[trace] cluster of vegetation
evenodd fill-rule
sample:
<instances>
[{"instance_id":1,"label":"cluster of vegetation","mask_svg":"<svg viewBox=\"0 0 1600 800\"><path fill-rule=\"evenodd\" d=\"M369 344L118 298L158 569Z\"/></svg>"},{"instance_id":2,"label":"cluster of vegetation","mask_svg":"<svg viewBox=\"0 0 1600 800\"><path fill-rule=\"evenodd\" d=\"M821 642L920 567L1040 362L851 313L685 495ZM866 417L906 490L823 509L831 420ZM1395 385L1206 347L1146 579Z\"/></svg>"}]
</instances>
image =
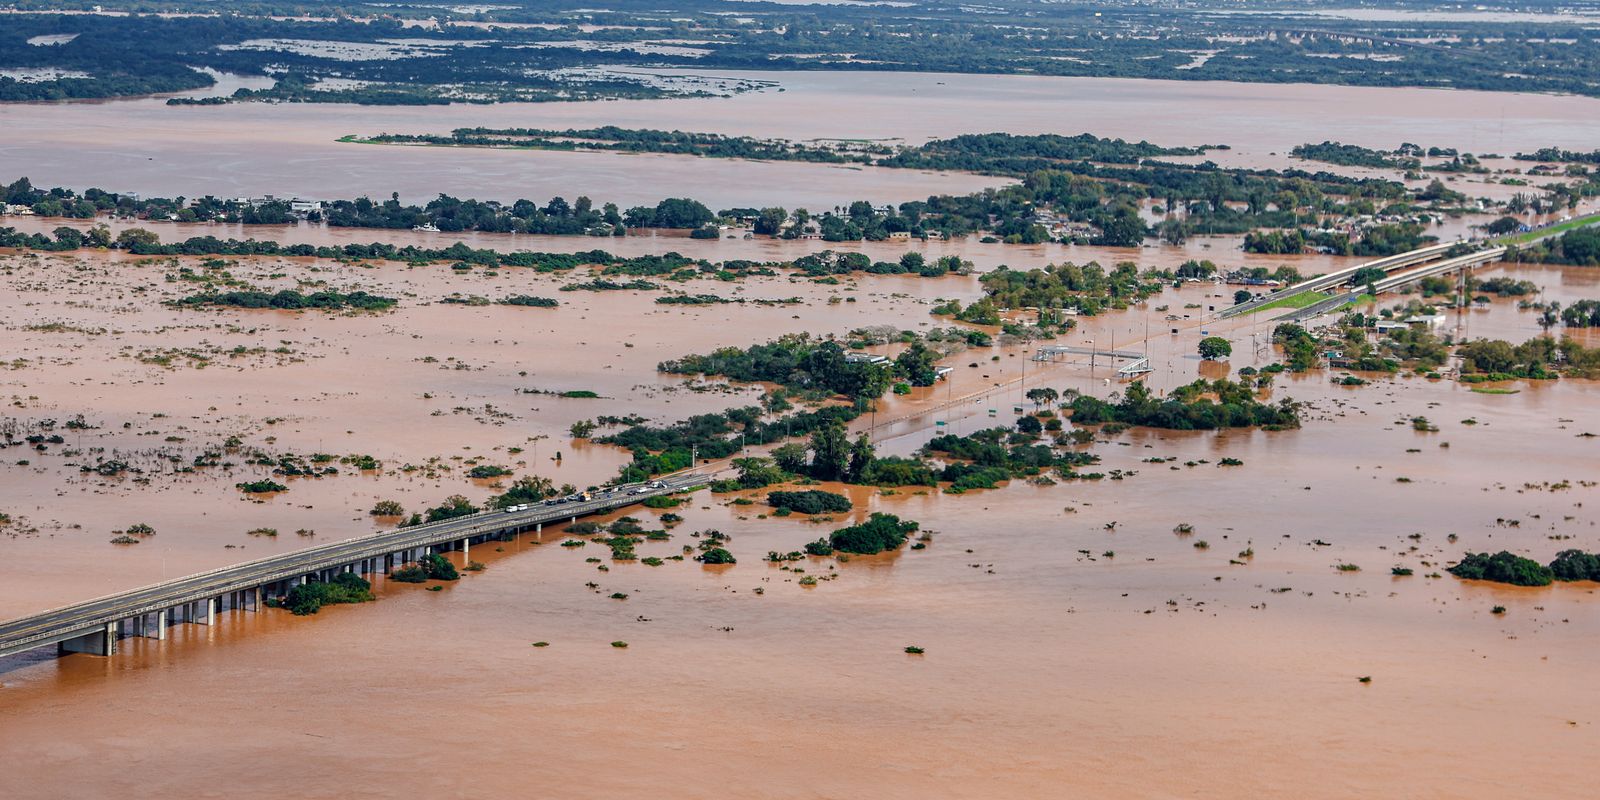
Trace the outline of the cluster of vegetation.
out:
<instances>
[{"instance_id":1,"label":"cluster of vegetation","mask_svg":"<svg viewBox=\"0 0 1600 800\"><path fill-rule=\"evenodd\" d=\"M1582 266L1600 266L1600 227L1578 227L1535 245L1514 249L1506 254L1505 260Z\"/></svg>"},{"instance_id":2,"label":"cluster of vegetation","mask_svg":"<svg viewBox=\"0 0 1600 800\"><path fill-rule=\"evenodd\" d=\"M1134 262L1119 262L1109 272L1095 261L1080 265L1068 263L1023 271L1000 267L981 275L980 280L990 307L1002 310L1029 308L1040 309L1040 324L1060 324L1065 320L1060 311L1074 309L1086 315L1094 315L1108 308L1124 309L1129 304L1161 292L1161 282L1140 275ZM977 320L981 301L963 310L958 304L949 308L957 318L976 323L999 324L999 318L985 310Z\"/></svg>"},{"instance_id":3,"label":"cluster of vegetation","mask_svg":"<svg viewBox=\"0 0 1600 800\"><path fill-rule=\"evenodd\" d=\"M267 493L275 493L287 491L288 487L269 479L236 483L236 488L246 493L256 494Z\"/></svg>"},{"instance_id":4,"label":"cluster of vegetation","mask_svg":"<svg viewBox=\"0 0 1600 800\"><path fill-rule=\"evenodd\" d=\"M739 452L742 444L764 444L806 434L821 435L836 428L842 438L843 425L861 415L864 406L823 406L815 411L794 413L772 420L763 419L764 409L757 407L734 408L722 413L701 414L667 426L633 425L619 432L595 439L599 443L623 447L632 451L632 462L623 468L621 478L625 482L645 479L653 475L685 469L697 458L726 458ZM758 488L783 480L783 470L757 478L754 470L738 488ZM830 443L834 434L827 433Z\"/></svg>"},{"instance_id":5,"label":"cluster of vegetation","mask_svg":"<svg viewBox=\"0 0 1600 800\"><path fill-rule=\"evenodd\" d=\"M511 295L498 302L503 305L546 308L553 308L559 306L559 302L552 298L524 295Z\"/></svg>"},{"instance_id":6,"label":"cluster of vegetation","mask_svg":"<svg viewBox=\"0 0 1600 800\"><path fill-rule=\"evenodd\" d=\"M801 491L777 491L769 493L766 499L768 505L776 509L807 515L848 512L852 507L851 499L841 494L818 490L805 490Z\"/></svg>"},{"instance_id":7,"label":"cluster of vegetation","mask_svg":"<svg viewBox=\"0 0 1600 800\"><path fill-rule=\"evenodd\" d=\"M711 565L728 565L737 563L735 557L727 549L720 547L710 547L703 551L695 558L704 564Z\"/></svg>"},{"instance_id":8,"label":"cluster of vegetation","mask_svg":"<svg viewBox=\"0 0 1600 800\"><path fill-rule=\"evenodd\" d=\"M1076 478L1075 468L1096 463L1100 460L1094 454L1073 450L1059 451L1039 441L1043 428L1037 416L1019 417L1015 431L1004 428L991 428L963 436L947 434L934 437L923 448L924 455L941 457L947 463L937 474L939 480L951 482L947 492L958 494L970 490L995 488L997 483L1016 477L1033 477L1053 468L1063 477Z\"/></svg>"},{"instance_id":9,"label":"cluster of vegetation","mask_svg":"<svg viewBox=\"0 0 1600 800\"><path fill-rule=\"evenodd\" d=\"M830 535L828 543L832 550L845 553L869 555L897 549L903 545L907 537L919 529L921 524L910 520L901 520L898 516L884 513L873 513L867 522L833 531Z\"/></svg>"},{"instance_id":10,"label":"cluster of vegetation","mask_svg":"<svg viewBox=\"0 0 1600 800\"><path fill-rule=\"evenodd\" d=\"M1458 563L1447 570L1459 578L1497 582L1523 586L1546 586L1555 581L1600 581L1600 555L1572 549L1560 552L1547 567L1533 560L1504 551L1491 555L1487 553L1467 553Z\"/></svg>"},{"instance_id":11,"label":"cluster of vegetation","mask_svg":"<svg viewBox=\"0 0 1600 800\"><path fill-rule=\"evenodd\" d=\"M1462 362L1462 380L1470 382L1504 380L1515 378L1540 379L1557 377L1561 373L1583 378L1600 375L1600 348L1591 348L1569 338L1555 340L1549 337L1536 337L1516 346L1502 340L1475 340L1459 344L1455 352Z\"/></svg>"},{"instance_id":12,"label":"cluster of vegetation","mask_svg":"<svg viewBox=\"0 0 1600 800\"><path fill-rule=\"evenodd\" d=\"M421 583L428 580L453 581L460 579L459 572L451 562L440 554L430 554L423 557L416 563L403 566L391 573L388 579L405 583Z\"/></svg>"},{"instance_id":13,"label":"cluster of vegetation","mask_svg":"<svg viewBox=\"0 0 1600 800\"><path fill-rule=\"evenodd\" d=\"M1302 372L1315 366L1318 358L1318 340L1302 326L1292 323L1280 323L1273 331L1273 342L1283 348L1288 359L1287 368L1293 372Z\"/></svg>"},{"instance_id":14,"label":"cluster of vegetation","mask_svg":"<svg viewBox=\"0 0 1600 800\"><path fill-rule=\"evenodd\" d=\"M1575 301L1564 307L1560 307L1555 303L1551 303L1549 307L1553 310L1559 310L1562 324L1568 327L1577 327L1581 328L1600 327L1600 300L1586 299Z\"/></svg>"},{"instance_id":15,"label":"cluster of vegetation","mask_svg":"<svg viewBox=\"0 0 1600 800\"><path fill-rule=\"evenodd\" d=\"M1270 431L1300 427L1300 405L1287 397L1276 404L1264 403L1257 399L1255 390L1244 381L1236 382L1224 378L1213 381L1200 380L1177 388L1165 399L1157 399L1143 383L1130 384L1120 401L1113 403L1086 395L1078 395L1069 404L1074 424L1115 423L1178 430L1200 430L1237 427L1261 427Z\"/></svg>"},{"instance_id":16,"label":"cluster of vegetation","mask_svg":"<svg viewBox=\"0 0 1600 800\"><path fill-rule=\"evenodd\" d=\"M1083 162L1132 165L1156 157L1203 155L1209 147L1164 147L1142 141L1135 143L1083 134L1071 137L1056 134L1018 135L1005 133L969 134L918 145L892 146L874 142L833 142L807 143L743 136L602 126L588 129L458 128L447 135L425 134L380 134L351 141L392 144L418 144L526 149L642 152L730 158L831 163L858 163L884 167L947 171L954 170L1019 177L1066 163Z\"/></svg>"},{"instance_id":17,"label":"cluster of vegetation","mask_svg":"<svg viewBox=\"0 0 1600 800\"><path fill-rule=\"evenodd\" d=\"M704 355L691 355L658 364L658 370L671 374L717 376L743 382L772 382L795 392L820 397L840 395L853 400L882 397L897 376L920 386L932 385L937 378L932 364L938 355L918 340L892 363L874 363L868 360L852 360L837 342L801 334L785 335L773 341L744 348L726 347Z\"/></svg>"},{"instance_id":18,"label":"cluster of vegetation","mask_svg":"<svg viewBox=\"0 0 1600 800\"><path fill-rule=\"evenodd\" d=\"M1529 161L1556 162L1600 165L1600 149L1589 151L1574 151L1551 147L1537 149L1532 153L1517 153L1512 157L1517 160Z\"/></svg>"},{"instance_id":19,"label":"cluster of vegetation","mask_svg":"<svg viewBox=\"0 0 1600 800\"><path fill-rule=\"evenodd\" d=\"M1390 152L1324 140L1321 144L1303 144L1295 146L1289 153L1293 157L1321 161L1338 165L1411 170L1420 168L1422 162L1414 156L1401 152Z\"/></svg>"},{"instance_id":20,"label":"cluster of vegetation","mask_svg":"<svg viewBox=\"0 0 1600 800\"><path fill-rule=\"evenodd\" d=\"M874 155L892 153L894 148L881 145L847 143L805 144L784 140L717 134L601 126L587 129L493 128L475 127L457 128L447 135L429 134L381 134L365 137L347 137L349 141L384 144L413 144L572 151L576 150L687 155L706 157L830 163L871 163Z\"/></svg>"},{"instance_id":21,"label":"cluster of vegetation","mask_svg":"<svg viewBox=\"0 0 1600 800\"><path fill-rule=\"evenodd\" d=\"M289 591L277 604L297 615L315 614L325 605L368 602L375 599L369 581L353 573L339 573L329 582L311 582L291 587Z\"/></svg>"},{"instance_id":22,"label":"cluster of vegetation","mask_svg":"<svg viewBox=\"0 0 1600 800\"><path fill-rule=\"evenodd\" d=\"M934 278L952 274L965 275L971 272L972 264L955 256L945 256L930 261L919 251L908 251L895 261L872 261L867 255L857 252L839 252L824 250L817 253L808 254L795 259L792 266L805 276L821 278L859 273L889 275L909 275Z\"/></svg>"},{"instance_id":23,"label":"cluster of vegetation","mask_svg":"<svg viewBox=\"0 0 1600 800\"><path fill-rule=\"evenodd\" d=\"M172 302L174 306L185 307L213 306L252 309L301 310L305 309L332 310L354 309L364 311L378 311L391 309L399 302L395 299L367 293L359 290L346 293L334 291L319 291L308 294L286 289L273 293L255 290L195 294Z\"/></svg>"},{"instance_id":24,"label":"cluster of vegetation","mask_svg":"<svg viewBox=\"0 0 1600 800\"><path fill-rule=\"evenodd\" d=\"M823 277L857 272L937 277L948 274L967 274L972 264L953 256L926 262L920 253L909 253L896 262L873 262L863 254L826 251L801 256L790 262L758 262L737 259L720 262L685 257L675 252L623 257L599 249L568 254L471 248L460 241L444 249L382 243L317 246L252 239L240 240L203 236L165 245L156 233L140 228L129 228L112 237L109 228L100 225L86 231L64 226L47 235L0 227L0 247L56 252L96 247L121 249L138 256L268 256L313 257L343 260L387 260L411 263L454 262L458 269L508 267L527 268L543 273L570 271L584 265L599 268L604 275L649 275L681 280L704 276L732 279L752 275L776 275L778 269L795 270L806 276ZM654 290L662 286L649 280L618 281L603 277L561 287L566 290ZM516 294L499 302L509 305L552 307L560 304L553 299Z\"/></svg>"},{"instance_id":25,"label":"cluster of vegetation","mask_svg":"<svg viewBox=\"0 0 1600 800\"><path fill-rule=\"evenodd\" d=\"M1364 228L1360 237L1353 240L1348 234L1313 230L1258 231L1246 234L1243 245L1245 252L1265 254L1297 254L1314 250L1347 256L1381 257L1409 251L1437 242L1437 237L1426 234L1422 224L1411 222L1381 224Z\"/></svg>"}]
</instances>

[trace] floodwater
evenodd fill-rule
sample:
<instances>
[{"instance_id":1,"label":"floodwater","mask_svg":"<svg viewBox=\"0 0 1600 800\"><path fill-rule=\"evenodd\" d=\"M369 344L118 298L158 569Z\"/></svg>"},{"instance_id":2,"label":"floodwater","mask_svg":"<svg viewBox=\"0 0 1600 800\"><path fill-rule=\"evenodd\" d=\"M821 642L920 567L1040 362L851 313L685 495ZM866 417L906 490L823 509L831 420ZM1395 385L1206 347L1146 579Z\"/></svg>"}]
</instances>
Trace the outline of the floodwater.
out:
<instances>
[{"instance_id":1,"label":"floodwater","mask_svg":"<svg viewBox=\"0 0 1600 800\"><path fill-rule=\"evenodd\" d=\"M517 797L533 785L561 797L1226 797L1264 795L1455 798L1569 791L1591 772L1600 708L1592 683L1596 584L1523 590L1431 577L1466 551L1509 549L1545 561L1562 548L1600 549L1595 510L1599 383L1573 380L1507 383L1508 395L1402 375L1344 388L1315 372L1278 378L1271 394L1309 404L1302 430L1196 433L1132 430L1092 444L1106 479L952 494L848 489L857 509L832 521L769 518L729 496L697 493L669 541L641 543L640 556L671 557L712 528L732 537L733 567L611 562L602 546L560 547L561 532L471 548L485 569L439 591L380 583L377 603L329 608L314 617L228 612L217 626L177 625L166 643L125 638L113 659L33 653L0 662L0 797L219 796L392 797L396 788L447 797ZM976 278L859 277L828 285L781 276L726 283L700 278L673 289L793 303L663 307L652 292L560 292L576 276L292 259L228 259L227 274L253 286L370 290L402 301L383 315L171 310L204 260L0 253L0 424L31 434L52 418L63 444L0 450L0 619L378 528L366 510L388 498L416 511L457 492L481 500L497 490L464 474L476 462L583 486L614 476L627 453L569 437L574 421L637 413L659 424L755 401L756 388L697 391L654 368L662 360L796 332L842 335L864 325L926 331L936 301L979 297ZM830 206L860 198L889 202L1001 183L976 176L663 157L339 145L344 133L435 132L463 125L563 127L608 124L803 138L922 139L978 131L1089 133L1174 144L1229 143L1228 163L1277 167L1294 144L1332 139L1382 148L1405 141L1504 154L1548 145L1591 149L1594 99L1413 90L914 74L736 73L785 88L723 99L425 108L243 105L170 109L159 100L0 106L0 174L47 184L164 194L541 198L557 195L631 204L688 194L714 205ZM981 270L1094 260L1170 268L1189 258L1325 273L1354 259L1243 255L1232 237L1141 249L930 243L834 243L641 235L612 239L138 223L170 240L204 234L326 244L380 241L515 249L782 260L829 247L891 260L909 248L968 259ZM1019 345L953 353L951 381L885 401L857 423L885 454L911 454L937 431L1006 425L1035 385L1109 395L1122 390L1104 362L1038 363ZM1268 316L1205 324L1234 289L1203 284L1171 290L1125 312L1085 320L1064 343L1148 352L1155 391L1274 361ZM917 519L933 534L925 549L847 561L812 558L786 569L762 562L874 510ZM284 480L290 491L255 501L234 486L269 474L244 460L250 449L270 455L372 454L381 471ZM1532 312L1500 299L1449 317L1446 333L1522 340L1541 333ZM1561 303L1600 296L1600 270L1500 267ZM446 304L446 297L558 297L558 309ZM1229 363L1203 363L1193 353L1205 334L1233 342ZM234 466L182 469L235 436ZM157 530L135 546L108 542L135 522ZM3 224L43 231L80 222L7 217ZM139 471L112 478L82 470L114 458ZM632 512L655 528L661 511Z\"/></svg>"},{"instance_id":2,"label":"floodwater","mask_svg":"<svg viewBox=\"0 0 1600 800\"><path fill-rule=\"evenodd\" d=\"M984 271L1004 264L1021 269L1052 263L1097 261L1106 267L1130 260L1151 268L1175 268L1189 259L1208 260L1229 266L1268 267L1290 264L1305 275L1319 274L1355 261L1321 254L1271 255L1243 253L1239 236L1194 237L1181 246L1121 248L1045 243L1034 245L983 243L976 235L947 240L830 242L814 239L778 239L762 235L745 239L742 231L729 231L720 240L692 240L685 231L651 229L631 231L627 236L607 238L471 232L432 232L334 227L303 222L294 225L272 226L213 223L168 223L106 218L83 220L21 216L0 217L0 225L31 233L50 233L63 226L84 230L103 223L115 233L134 227L155 231L165 243L177 242L195 236L264 240L320 246L337 246L378 242L443 249L460 241L472 247L503 251L580 252L601 249L623 257L672 252L716 262L739 259L767 262L791 261L801 256L826 250L864 253L876 260L898 260L905 252L916 251L931 259L955 255Z\"/></svg>"},{"instance_id":3,"label":"floodwater","mask_svg":"<svg viewBox=\"0 0 1600 800\"><path fill-rule=\"evenodd\" d=\"M510 797L537 785L563 797L1231 797L1240 795L1474 797L1563 790L1583 778L1599 742L1600 698L1588 690L1599 620L1593 583L1524 591L1428 577L1469 550L1508 548L1546 561L1560 548L1600 549L1594 489L1600 385L1582 381L1512 385L1520 394L1480 395L1459 384L1396 376L1348 389L1315 372L1280 378L1272 393L1311 404L1301 431L1192 433L1134 430L1091 445L1111 479L950 495L850 489L858 509L831 523L760 517L762 507L699 492L666 542L642 543L640 556L675 556L708 528L730 535L736 566L594 562L603 546L561 547L559 531L471 549L487 568L439 591L383 584L378 602L314 615L227 613L217 626L178 625L165 643L125 638L113 659L40 653L0 661L0 794L8 798L265 795L379 797L404 789L448 797ZM493 490L462 475L471 458L582 485L611 476L627 454L567 437L573 420L636 412L661 422L752 401L753 391L695 393L653 368L660 359L802 331L839 334L867 324L922 330L934 299L977 297L975 278L867 277L832 286L780 277L729 284L697 279L684 290L802 303L663 308L650 292L558 292L573 277L289 259L235 260L228 273L256 285L363 288L403 300L384 315L168 310L158 301L191 292L169 259L9 255L0 262L0 421L86 418L62 446L1 452L0 618L374 528L364 511L381 498L418 508L456 491L480 499ZM911 453L944 421L959 433L1006 422L1032 385L1111 394L1104 364L1037 364L1012 347L958 352L952 382L889 400L865 419L882 453ZM1204 305L1226 303L1232 288L1195 284L1084 324L1066 341L1148 351L1156 390L1274 360L1265 319L1200 325ZM384 461L382 473L289 480L289 492L256 504L232 487L266 472L251 465L176 474L161 458L189 459L231 435L271 453L368 453ZM847 561L811 558L788 570L761 562L872 510L918 519L934 533L926 549ZM1592 270L1517 270L1561 302L1596 294ZM442 305L449 294L558 296L559 309ZM1473 331L1528 332L1514 301L1498 300L1472 320ZM80 473L75 465L120 455L149 483ZM1228 366L1192 356L1201 333L1228 336L1236 350ZM158 531L139 545L109 545L110 533L140 521ZM600 400L518 393L592 389ZM1422 414L1443 430L1420 434L1408 420ZM660 511L633 512L654 528Z\"/></svg>"},{"instance_id":4,"label":"floodwater","mask_svg":"<svg viewBox=\"0 0 1600 800\"><path fill-rule=\"evenodd\" d=\"M245 104L169 108L161 98L92 103L0 105L0 176L30 176L36 183L170 196L275 194L325 199L396 193L413 202L440 194L502 200L585 196L626 206L689 194L716 208L771 205L825 209L859 199L896 203L940 193L966 193L1005 181L956 173L929 173L793 163L731 161L675 156L352 145L334 141L345 134L440 133L463 126L566 128L608 124L793 139L886 139L917 143L936 137L985 132L1093 134L1174 145L1229 144L1235 149L1215 157L1245 166L1282 166L1280 155L1299 144L1330 139L1385 149L1407 142L1503 155L1549 146L1589 150L1600 101L1594 98L1416 89L916 73L682 71L777 83L780 88L721 98L418 107L380 107L309 104Z\"/></svg>"}]
</instances>

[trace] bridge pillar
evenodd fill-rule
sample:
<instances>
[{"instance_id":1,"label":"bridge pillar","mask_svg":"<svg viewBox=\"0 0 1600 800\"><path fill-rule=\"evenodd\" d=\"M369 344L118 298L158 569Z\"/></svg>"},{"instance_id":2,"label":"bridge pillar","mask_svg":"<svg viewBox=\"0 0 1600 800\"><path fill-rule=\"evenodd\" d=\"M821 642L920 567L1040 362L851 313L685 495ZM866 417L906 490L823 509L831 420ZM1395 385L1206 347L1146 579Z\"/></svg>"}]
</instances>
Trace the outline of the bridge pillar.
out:
<instances>
[{"instance_id":1,"label":"bridge pillar","mask_svg":"<svg viewBox=\"0 0 1600 800\"><path fill-rule=\"evenodd\" d=\"M116 651L119 623L112 622L84 635L63 641L58 644L58 654L76 653L86 653L106 657L113 655Z\"/></svg>"},{"instance_id":2,"label":"bridge pillar","mask_svg":"<svg viewBox=\"0 0 1600 800\"><path fill-rule=\"evenodd\" d=\"M199 613L190 620L197 624L210 625L214 625L217 608L221 601L220 598L208 598L198 602L200 606Z\"/></svg>"},{"instance_id":3,"label":"bridge pillar","mask_svg":"<svg viewBox=\"0 0 1600 800\"><path fill-rule=\"evenodd\" d=\"M165 609L156 612L155 632L153 636L149 637L159 640L163 640L166 638L169 619L169 611Z\"/></svg>"},{"instance_id":4,"label":"bridge pillar","mask_svg":"<svg viewBox=\"0 0 1600 800\"><path fill-rule=\"evenodd\" d=\"M465 538L461 540L459 549L461 550L463 560L465 561L469 554L470 538Z\"/></svg>"},{"instance_id":5,"label":"bridge pillar","mask_svg":"<svg viewBox=\"0 0 1600 800\"><path fill-rule=\"evenodd\" d=\"M536 523L535 528L535 533L542 533L542 522L540 523Z\"/></svg>"}]
</instances>

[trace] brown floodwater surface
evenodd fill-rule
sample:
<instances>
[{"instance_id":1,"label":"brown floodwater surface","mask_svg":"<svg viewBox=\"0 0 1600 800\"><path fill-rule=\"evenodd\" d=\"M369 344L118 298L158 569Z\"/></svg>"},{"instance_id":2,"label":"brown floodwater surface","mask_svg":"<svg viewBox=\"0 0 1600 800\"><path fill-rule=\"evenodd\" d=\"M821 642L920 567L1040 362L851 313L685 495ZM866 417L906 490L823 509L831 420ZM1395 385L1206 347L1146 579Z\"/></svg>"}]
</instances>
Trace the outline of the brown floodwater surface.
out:
<instances>
[{"instance_id":1,"label":"brown floodwater surface","mask_svg":"<svg viewBox=\"0 0 1600 800\"><path fill-rule=\"evenodd\" d=\"M1175 145L1228 144L1234 149L1214 156L1233 165L1279 168L1294 145L1331 140L1390 150L1405 142L1507 156L1547 146L1591 150L1600 100L1582 97L1439 90L925 73L745 72L716 70L714 74L776 83L783 88L721 98L413 107L249 103L170 108L161 97L101 103L0 105L0 176L30 176L35 183L169 196L295 195L323 199L398 194L418 203L440 194L500 201L585 196L626 206L689 194L716 208L781 204L821 210L859 199L894 203L940 193L964 193L1005 182L973 175L667 156L353 145L334 141L347 134L438 133L471 126L560 128L611 125L792 139L890 139L913 143L965 133L1082 133ZM1484 193L1477 184L1463 188L1471 197Z\"/></svg>"},{"instance_id":2,"label":"brown floodwater surface","mask_svg":"<svg viewBox=\"0 0 1600 800\"><path fill-rule=\"evenodd\" d=\"M726 534L738 564L613 562L601 543L565 548L560 530L471 548L485 568L439 590L379 582L376 603L330 607L311 617L227 611L217 626L175 625L167 642L126 638L114 658L37 653L0 660L0 797L391 797L398 791L448 797L999 797L1498 797L1580 786L1600 742L1600 696L1590 690L1600 621L1593 582L1522 590L1434 577L1466 551L1509 549L1547 562L1561 548L1596 550L1600 443L1600 383L1574 380L1511 383L1518 395L1481 394L1454 382L1387 376L1353 389L1316 372L1279 376L1271 394L1307 403L1302 430L1182 432L1135 429L1090 445L1107 478L952 494L848 488L857 508L830 521L766 517L760 496L694 494L670 540L641 542L638 555L670 559L712 528ZM0 450L0 619L376 528L366 511L380 498L418 509L458 492L479 500L496 490L464 476L468 458L583 486L610 478L629 456L616 448L570 440L573 421L634 412L661 423L754 401L755 389L695 392L654 368L662 360L794 332L839 333L871 324L926 331L936 299L978 297L976 278L861 277L832 286L784 277L686 283L685 291L802 302L666 308L649 292L558 292L576 276L292 259L229 259L229 275L256 286L360 288L402 300L385 314L173 310L160 302L195 291L176 269L202 261L74 255L0 255L0 424L85 418L60 446ZM883 453L910 454L936 432L1006 425L1031 386L1118 393L1104 363L1038 364L1019 344L953 354L951 382L886 400L860 421ZM1156 391L1275 359L1266 318L1201 324L1203 306L1228 304L1233 286L1172 289L1124 312L1083 319L1065 343L1146 350ZM177 471L230 436L269 453L373 454L382 471L285 480L290 491L255 503L233 486L269 473L251 464ZM927 547L871 557L763 563L876 510L922 522ZM1540 331L1512 299L1468 312L1471 334L1526 338ZM1509 268L1563 303L1597 293L1593 270ZM558 309L441 304L450 294L556 296ZM1226 366L1193 356L1201 332L1229 337L1236 351ZM735 240L709 253L786 253L801 245ZM109 545L111 533L142 521L158 531L138 545ZM1034 266L1067 250L1003 249L1012 266ZM115 479L79 470L113 457L144 471ZM662 251L679 242L632 236L614 244ZM363 233L300 228L309 242ZM1178 254L1124 250L1146 267ZM646 528L659 528L661 511L633 509ZM598 400L529 394L584 389ZM1427 416L1441 431L1413 431L1413 416Z\"/></svg>"}]
</instances>

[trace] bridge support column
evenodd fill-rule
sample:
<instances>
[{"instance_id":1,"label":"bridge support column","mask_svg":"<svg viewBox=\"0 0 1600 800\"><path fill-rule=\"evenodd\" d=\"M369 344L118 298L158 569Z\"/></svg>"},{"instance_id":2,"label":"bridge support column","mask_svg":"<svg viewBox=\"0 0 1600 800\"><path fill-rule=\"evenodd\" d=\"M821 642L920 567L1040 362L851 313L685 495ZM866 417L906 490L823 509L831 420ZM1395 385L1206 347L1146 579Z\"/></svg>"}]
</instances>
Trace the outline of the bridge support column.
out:
<instances>
[{"instance_id":1,"label":"bridge support column","mask_svg":"<svg viewBox=\"0 0 1600 800\"><path fill-rule=\"evenodd\" d=\"M166 638L169 619L169 611L165 609L156 612L155 630L153 635L147 634L152 639L163 640Z\"/></svg>"},{"instance_id":2,"label":"bridge support column","mask_svg":"<svg viewBox=\"0 0 1600 800\"><path fill-rule=\"evenodd\" d=\"M84 653L107 657L115 654L118 635L118 622L111 622L98 629L77 637L58 643L58 654L76 653Z\"/></svg>"},{"instance_id":3,"label":"bridge support column","mask_svg":"<svg viewBox=\"0 0 1600 800\"><path fill-rule=\"evenodd\" d=\"M461 540L459 548L462 554L463 562L468 558L470 545L470 538L465 538Z\"/></svg>"},{"instance_id":4,"label":"bridge support column","mask_svg":"<svg viewBox=\"0 0 1600 800\"><path fill-rule=\"evenodd\" d=\"M535 528L535 533L542 533L542 522L540 523L536 523Z\"/></svg>"},{"instance_id":5,"label":"bridge support column","mask_svg":"<svg viewBox=\"0 0 1600 800\"><path fill-rule=\"evenodd\" d=\"M221 602L220 598L208 598L199 602L200 609L199 612L191 621L198 624L208 625L214 625L216 615L217 607Z\"/></svg>"}]
</instances>

